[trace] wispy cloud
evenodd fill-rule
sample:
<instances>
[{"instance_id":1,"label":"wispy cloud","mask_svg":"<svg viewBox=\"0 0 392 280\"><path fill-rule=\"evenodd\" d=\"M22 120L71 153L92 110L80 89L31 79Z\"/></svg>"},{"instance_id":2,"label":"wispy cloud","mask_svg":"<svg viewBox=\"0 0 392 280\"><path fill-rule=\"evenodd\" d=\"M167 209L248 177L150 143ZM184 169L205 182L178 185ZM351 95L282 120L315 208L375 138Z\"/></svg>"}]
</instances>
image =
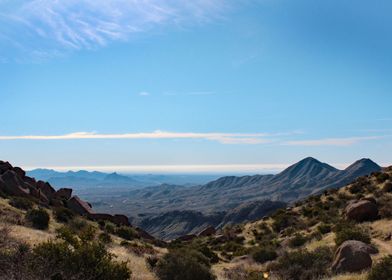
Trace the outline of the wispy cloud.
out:
<instances>
[{"instance_id":1,"label":"wispy cloud","mask_svg":"<svg viewBox=\"0 0 392 280\"><path fill-rule=\"evenodd\" d=\"M377 140L383 138L380 136L369 136L365 137L358 137L336 138L326 138L322 139L304 140L296 140L283 142L283 145L296 146L349 146L365 141L373 140Z\"/></svg>"},{"instance_id":2,"label":"wispy cloud","mask_svg":"<svg viewBox=\"0 0 392 280\"><path fill-rule=\"evenodd\" d=\"M150 96L150 93L145 91L141 91L143 92L139 92L138 95L141 96Z\"/></svg>"},{"instance_id":3,"label":"wispy cloud","mask_svg":"<svg viewBox=\"0 0 392 280\"><path fill-rule=\"evenodd\" d=\"M213 141L225 144L258 144L269 143L273 141L274 134L260 133L214 133L174 132L169 132L157 130L153 132L139 133L109 134L101 134L93 132L78 132L60 135L35 135L13 136L0 136L0 140L65 140L88 139L196 139Z\"/></svg>"},{"instance_id":4,"label":"wispy cloud","mask_svg":"<svg viewBox=\"0 0 392 280\"><path fill-rule=\"evenodd\" d=\"M45 55L58 52L60 50L70 50L91 49L109 44L110 42L127 40L134 34L148 31L159 26L182 26L190 24L203 24L222 17L229 5L227 0L195 0L191 1L175 0L70 0L64 1L42 0L29 0L27 1L0 1L0 22L3 26L0 30L1 37L6 38L15 45L26 50L35 51ZM40 41L39 47L35 48L33 43L38 40Z\"/></svg>"}]
</instances>

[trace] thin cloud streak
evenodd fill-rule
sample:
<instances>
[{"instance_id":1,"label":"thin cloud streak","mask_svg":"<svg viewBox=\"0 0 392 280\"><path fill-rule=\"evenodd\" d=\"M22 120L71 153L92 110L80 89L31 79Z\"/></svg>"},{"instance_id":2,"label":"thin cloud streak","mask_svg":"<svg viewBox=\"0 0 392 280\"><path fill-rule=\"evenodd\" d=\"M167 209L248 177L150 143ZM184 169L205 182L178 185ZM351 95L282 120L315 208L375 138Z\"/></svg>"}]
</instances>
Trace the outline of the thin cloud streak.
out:
<instances>
[{"instance_id":1,"label":"thin cloud streak","mask_svg":"<svg viewBox=\"0 0 392 280\"><path fill-rule=\"evenodd\" d=\"M327 138L323 139L307 140L301 140L287 141L283 143L283 145L294 146L350 146L364 141L377 140L383 138L379 136L369 136L367 137L359 137L337 138Z\"/></svg>"},{"instance_id":2,"label":"thin cloud streak","mask_svg":"<svg viewBox=\"0 0 392 280\"><path fill-rule=\"evenodd\" d=\"M38 51L46 55L54 52L93 49L106 46L112 42L128 40L132 35L149 31L155 28L163 26L174 26L178 27L197 24L204 24L222 18L224 13L229 9L228 1L224 0L207 1L203 0L186 1L178 0L72 0L63 1L42 0L31 0L13 3L12 9L7 9L10 2L0 2L0 10L4 10L0 15L0 22L4 24L6 28L0 30L0 36L7 37L24 51ZM40 41L38 45L34 45L36 41Z\"/></svg>"},{"instance_id":3,"label":"thin cloud streak","mask_svg":"<svg viewBox=\"0 0 392 280\"><path fill-rule=\"evenodd\" d=\"M153 132L139 133L109 134L101 134L93 132L78 132L60 135L36 135L14 136L0 136L0 140L66 140L89 139L194 139L214 141L224 144L260 144L272 142L274 140L267 138L275 135L264 133L204 133L184 132L186 133L178 132L169 132L157 130Z\"/></svg>"}]
</instances>

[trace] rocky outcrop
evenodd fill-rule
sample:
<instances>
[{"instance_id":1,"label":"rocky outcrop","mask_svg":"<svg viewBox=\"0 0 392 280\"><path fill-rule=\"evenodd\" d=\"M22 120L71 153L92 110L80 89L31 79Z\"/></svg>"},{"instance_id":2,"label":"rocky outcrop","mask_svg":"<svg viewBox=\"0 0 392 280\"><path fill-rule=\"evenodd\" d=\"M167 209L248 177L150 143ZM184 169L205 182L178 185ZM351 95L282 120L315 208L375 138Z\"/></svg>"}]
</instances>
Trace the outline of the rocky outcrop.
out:
<instances>
[{"instance_id":1,"label":"rocky outcrop","mask_svg":"<svg viewBox=\"0 0 392 280\"><path fill-rule=\"evenodd\" d=\"M93 220L99 221L101 220L108 221L120 226L131 226L128 218L124 215L113 215L101 213L94 213L92 209L92 205L76 196L72 196L72 189L68 188L62 188L56 191L48 182L41 181L37 181L33 178L26 176L26 172L22 169L18 167L14 167L8 162L0 161L0 191L8 195L28 197L38 200L42 204L50 205L54 207L67 207L71 210L81 215L84 215ZM142 232L145 239L155 239L146 232Z\"/></svg>"},{"instance_id":2,"label":"rocky outcrop","mask_svg":"<svg viewBox=\"0 0 392 280\"><path fill-rule=\"evenodd\" d=\"M108 221L120 226L121 225L127 226L131 226L131 225L128 218L124 215L117 215L119 214L113 215L101 213L91 213L93 214L88 214L88 217L93 220L98 221Z\"/></svg>"},{"instance_id":3,"label":"rocky outcrop","mask_svg":"<svg viewBox=\"0 0 392 280\"><path fill-rule=\"evenodd\" d=\"M82 200L77 196L73 196L70 200L67 201L67 207L73 211L81 215L86 215L93 214L93 210L92 209L88 203Z\"/></svg>"},{"instance_id":4,"label":"rocky outcrop","mask_svg":"<svg viewBox=\"0 0 392 280\"><path fill-rule=\"evenodd\" d=\"M344 242L337 250L335 254L334 259L332 266L332 270L336 273L342 273L349 272L349 273L362 271L368 269L372 266L372 260L370 255L377 253L377 250L371 246L364 243L360 241L353 240L349 240Z\"/></svg>"},{"instance_id":5,"label":"rocky outcrop","mask_svg":"<svg viewBox=\"0 0 392 280\"><path fill-rule=\"evenodd\" d=\"M55 190L48 182L38 181L36 185L37 189L38 189L50 200L56 192Z\"/></svg>"},{"instance_id":6,"label":"rocky outcrop","mask_svg":"<svg viewBox=\"0 0 392 280\"><path fill-rule=\"evenodd\" d=\"M208 227L200 232L198 235L200 237L205 237L214 235L216 232L216 231L215 227L211 226Z\"/></svg>"},{"instance_id":7,"label":"rocky outcrop","mask_svg":"<svg viewBox=\"0 0 392 280\"><path fill-rule=\"evenodd\" d=\"M357 201L349 203L345 210L345 214L347 219L349 220L353 220L357 222L361 222L374 220L377 219L378 215L378 208L377 204L372 201L364 199L364 200Z\"/></svg>"},{"instance_id":8,"label":"rocky outcrop","mask_svg":"<svg viewBox=\"0 0 392 280\"><path fill-rule=\"evenodd\" d=\"M54 197L57 199L63 200L67 200L71 199L73 190L69 188L61 188L55 192Z\"/></svg>"},{"instance_id":9,"label":"rocky outcrop","mask_svg":"<svg viewBox=\"0 0 392 280\"><path fill-rule=\"evenodd\" d=\"M0 161L0 174L2 174L9 170L12 170L13 167L12 166L9 162Z\"/></svg>"},{"instance_id":10,"label":"rocky outcrop","mask_svg":"<svg viewBox=\"0 0 392 280\"><path fill-rule=\"evenodd\" d=\"M3 183L3 191L11 195L20 196L27 196L30 194L30 190L27 188L25 184L18 175L17 173L12 170L7 170L0 177Z\"/></svg>"}]
</instances>

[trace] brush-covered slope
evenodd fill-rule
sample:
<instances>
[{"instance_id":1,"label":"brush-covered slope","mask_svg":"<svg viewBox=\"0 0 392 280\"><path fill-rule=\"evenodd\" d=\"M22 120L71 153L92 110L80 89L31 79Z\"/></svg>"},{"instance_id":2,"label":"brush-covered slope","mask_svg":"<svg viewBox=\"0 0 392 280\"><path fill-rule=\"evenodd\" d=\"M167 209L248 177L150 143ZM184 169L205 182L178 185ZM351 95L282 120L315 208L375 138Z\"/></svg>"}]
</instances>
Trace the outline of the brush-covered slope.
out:
<instances>
[{"instance_id":1,"label":"brush-covered slope","mask_svg":"<svg viewBox=\"0 0 392 280\"><path fill-rule=\"evenodd\" d=\"M228 226L209 237L196 237L190 241L178 241L176 245L187 249L205 247L209 248L218 258L212 269L217 277L222 280L237 279L257 279L266 273L270 279L279 280L307 280L312 279L383 280L392 279L392 271L390 267L392 251L392 166L367 176L360 177L344 187L326 190L319 194L309 196L287 208L278 210L269 216L255 222L232 226ZM348 168L348 170L356 170L364 162L366 167L370 162L366 160Z\"/></svg>"}]
</instances>

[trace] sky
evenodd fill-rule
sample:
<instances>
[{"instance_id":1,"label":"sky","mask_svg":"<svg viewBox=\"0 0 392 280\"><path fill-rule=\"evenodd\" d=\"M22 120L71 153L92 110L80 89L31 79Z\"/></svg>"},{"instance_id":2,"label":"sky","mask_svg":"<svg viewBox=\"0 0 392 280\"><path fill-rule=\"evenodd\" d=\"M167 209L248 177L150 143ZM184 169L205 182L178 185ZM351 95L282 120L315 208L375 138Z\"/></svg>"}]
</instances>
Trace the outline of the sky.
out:
<instances>
[{"instance_id":1,"label":"sky","mask_svg":"<svg viewBox=\"0 0 392 280\"><path fill-rule=\"evenodd\" d=\"M382 165L392 165L392 31L392 1L304 0L245 0L241 1L207 0L182 1L178 0L0 0L0 158L25 168L81 169L132 172L178 173L238 172L261 173L272 170L278 170L309 156L342 168L360 158L370 158Z\"/></svg>"}]
</instances>

